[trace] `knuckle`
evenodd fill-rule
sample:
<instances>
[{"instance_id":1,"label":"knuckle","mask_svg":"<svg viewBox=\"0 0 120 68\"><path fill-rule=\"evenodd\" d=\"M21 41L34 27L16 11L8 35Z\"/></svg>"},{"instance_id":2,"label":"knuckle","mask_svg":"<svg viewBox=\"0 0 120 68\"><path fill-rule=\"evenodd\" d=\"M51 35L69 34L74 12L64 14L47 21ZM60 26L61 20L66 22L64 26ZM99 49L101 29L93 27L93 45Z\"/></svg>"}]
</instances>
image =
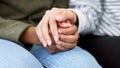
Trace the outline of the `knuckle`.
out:
<instances>
[{"instance_id":1,"label":"knuckle","mask_svg":"<svg viewBox=\"0 0 120 68\"><path fill-rule=\"evenodd\" d=\"M73 27L74 32L78 31L77 30L77 28L74 24Z\"/></svg>"},{"instance_id":2,"label":"knuckle","mask_svg":"<svg viewBox=\"0 0 120 68\"><path fill-rule=\"evenodd\" d=\"M55 7L51 9L54 10L52 11L59 9Z\"/></svg>"},{"instance_id":3,"label":"knuckle","mask_svg":"<svg viewBox=\"0 0 120 68\"><path fill-rule=\"evenodd\" d=\"M60 50L63 50L61 46L59 45L55 46Z\"/></svg>"},{"instance_id":4,"label":"knuckle","mask_svg":"<svg viewBox=\"0 0 120 68\"><path fill-rule=\"evenodd\" d=\"M73 39L73 42L77 42L79 38L78 34L77 37L76 35Z\"/></svg>"},{"instance_id":5,"label":"knuckle","mask_svg":"<svg viewBox=\"0 0 120 68\"><path fill-rule=\"evenodd\" d=\"M59 13L59 9L55 7L53 8L51 9L53 10L51 10L54 14Z\"/></svg>"},{"instance_id":6,"label":"knuckle","mask_svg":"<svg viewBox=\"0 0 120 68\"><path fill-rule=\"evenodd\" d=\"M56 44L61 45L62 45L62 43L60 41Z\"/></svg>"},{"instance_id":7,"label":"knuckle","mask_svg":"<svg viewBox=\"0 0 120 68\"><path fill-rule=\"evenodd\" d=\"M74 38L76 39L75 40L77 41L78 40L78 36Z\"/></svg>"},{"instance_id":8,"label":"knuckle","mask_svg":"<svg viewBox=\"0 0 120 68\"><path fill-rule=\"evenodd\" d=\"M75 30L76 32L77 30L77 26L74 26Z\"/></svg>"},{"instance_id":9,"label":"knuckle","mask_svg":"<svg viewBox=\"0 0 120 68\"><path fill-rule=\"evenodd\" d=\"M73 45L72 43L71 49L72 49L76 47L76 43L74 43Z\"/></svg>"},{"instance_id":10,"label":"knuckle","mask_svg":"<svg viewBox=\"0 0 120 68\"><path fill-rule=\"evenodd\" d=\"M75 43L78 39L78 37L75 37L74 40Z\"/></svg>"},{"instance_id":11,"label":"knuckle","mask_svg":"<svg viewBox=\"0 0 120 68\"><path fill-rule=\"evenodd\" d=\"M75 45L71 48L75 48L76 47L76 43Z\"/></svg>"},{"instance_id":12,"label":"knuckle","mask_svg":"<svg viewBox=\"0 0 120 68\"><path fill-rule=\"evenodd\" d=\"M50 13L50 10L48 10L44 13L46 14Z\"/></svg>"}]
</instances>

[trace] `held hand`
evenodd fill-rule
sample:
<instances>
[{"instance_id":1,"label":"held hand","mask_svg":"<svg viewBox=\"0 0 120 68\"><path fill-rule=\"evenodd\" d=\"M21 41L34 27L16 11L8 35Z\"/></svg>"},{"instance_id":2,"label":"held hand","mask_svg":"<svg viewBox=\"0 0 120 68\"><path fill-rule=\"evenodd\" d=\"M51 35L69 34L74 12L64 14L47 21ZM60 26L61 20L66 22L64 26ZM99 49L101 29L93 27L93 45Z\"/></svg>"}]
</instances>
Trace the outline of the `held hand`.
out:
<instances>
[{"instance_id":1,"label":"held hand","mask_svg":"<svg viewBox=\"0 0 120 68\"><path fill-rule=\"evenodd\" d=\"M74 25L72 25L66 28L64 28L58 27L58 31L60 32L58 32L60 37L58 43L53 42L51 46L47 46L46 48L49 52L53 54L54 53L61 51L65 51L73 48L76 46L79 36L79 34L77 32L77 27ZM50 35L52 40L54 41L53 37L51 36L53 35ZM61 26L60 24L59 26ZM66 25L67 25L67 24L66 23Z\"/></svg>"},{"instance_id":2,"label":"held hand","mask_svg":"<svg viewBox=\"0 0 120 68\"><path fill-rule=\"evenodd\" d=\"M76 17L77 17L75 12L72 11L67 9L59 8L53 8L55 12L56 11L58 13L60 13L56 16L56 20L59 22L69 21L67 20L69 20L71 24L75 24L75 23L77 19Z\"/></svg>"},{"instance_id":3,"label":"held hand","mask_svg":"<svg viewBox=\"0 0 120 68\"><path fill-rule=\"evenodd\" d=\"M78 32L77 31L77 27L74 25L72 25L68 28L60 28L58 29L60 38L59 39L58 43L56 45L59 50L63 51L71 49L75 47L77 43L79 36Z\"/></svg>"},{"instance_id":4,"label":"held hand","mask_svg":"<svg viewBox=\"0 0 120 68\"><path fill-rule=\"evenodd\" d=\"M62 22L66 23L67 21L68 20L73 21L71 20L69 20L72 19L70 16L70 19L69 18L69 15L67 19L66 17L67 20L65 21L65 17L64 20L61 20L63 19L58 17L58 18L55 18L59 15L57 14L61 14L61 10L59 13L59 11L55 11L55 9L53 9L50 11L48 10L45 14L40 22L36 28L36 33L39 39L43 44L43 46L47 48L49 52L50 51L54 49L57 49L58 47L59 50L56 51L62 50L64 50L60 48L60 44L62 47L61 43L62 44L61 42L62 42L69 45L69 43L64 40L63 40L60 42L58 44L58 37L59 39L58 30L58 26L56 25L60 25L56 23L61 22ZM53 42L50 37L50 33L49 35L50 32L51 31L53 37L55 41L55 45L57 45L57 48L56 47L53 47L52 42ZM74 46L75 46L76 43L73 44L72 42L72 44L70 47L66 47L62 46L65 48L67 48L67 50L74 47L71 47ZM77 36L77 33L73 31L71 31L75 33L72 35L70 35L74 37ZM62 36L61 34L61 40L63 36L64 37L66 35L69 36L67 34L70 32L66 32L68 33L65 33L65 35L64 35ZM61 25L59 26L64 27L65 27L67 26ZM59 20L57 21L56 19L57 19ZM65 10L64 8L63 10ZM64 34L64 30L63 33ZM52 47L53 49L51 49ZM63 15L64 17L64 14ZM73 16L74 18L74 15ZM49 28L50 26L50 29Z\"/></svg>"},{"instance_id":5,"label":"held hand","mask_svg":"<svg viewBox=\"0 0 120 68\"><path fill-rule=\"evenodd\" d=\"M70 21L71 25L72 23L73 25L76 20L76 14L73 12L69 10L60 8L53 8L52 10L51 8L50 15L49 24L51 32L53 36L53 38L54 38L56 43L57 43L59 38L58 32L57 29L58 31L57 27L57 23L60 22L65 22Z\"/></svg>"},{"instance_id":6,"label":"held hand","mask_svg":"<svg viewBox=\"0 0 120 68\"><path fill-rule=\"evenodd\" d=\"M41 42L43 42L44 47L45 47L48 45L46 44L51 45L52 42L49 35L49 28L47 27L50 27L50 30L56 43L57 43L57 42L59 38L57 24L59 22L65 22L70 20L70 23L74 22L75 20L76 22L76 17L75 13L74 13L71 11L66 9L62 9L54 8L53 9L46 11L46 12L42 19L36 28L36 30L38 37Z\"/></svg>"},{"instance_id":7,"label":"held hand","mask_svg":"<svg viewBox=\"0 0 120 68\"><path fill-rule=\"evenodd\" d=\"M50 13L49 15L50 11L48 10L45 14L40 22L37 26L35 30L36 30L36 33L38 38L42 43L45 48L51 53L55 53L59 51L56 47L56 44L55 46L54 41L53 36L52 36L48 26L49 26L48 21L49 23L49 17Z\"/></svg>"},{"instance_id":8,"label":"held hand","mask_svg":"<svg viewBox=\"0 0 120 68\"><path fill-rule=\"evenodd\" d=\"M39 39L43 44L44 47L47 47L47 45L51 45L52 43L49 32L49 24L48 26L50 12L48 9L48 12L47 10L45 14L39 23L36 28L36 33Z\"/></svg>"}]
</instances>

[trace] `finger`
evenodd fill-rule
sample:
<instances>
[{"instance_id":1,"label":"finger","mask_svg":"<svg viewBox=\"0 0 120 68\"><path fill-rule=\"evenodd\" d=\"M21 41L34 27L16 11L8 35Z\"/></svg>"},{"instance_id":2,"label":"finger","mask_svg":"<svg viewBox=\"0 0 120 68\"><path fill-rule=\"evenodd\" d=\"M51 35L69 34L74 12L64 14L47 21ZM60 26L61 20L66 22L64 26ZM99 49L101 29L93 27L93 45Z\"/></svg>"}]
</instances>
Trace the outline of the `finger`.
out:
<instances>
[{"instance_id":1,"label":"finger","mask_svg":"<svg viewBox=\"0 0 120 68\"><path fill-rule=\"evenodd\" d=\"M63 10L63 13L62 13L57 16L56 15L56 20L60 22L67 21L65 20L70 20L71 22L75 22L76 20L76 14L73 12L69 10L60 9Z\"/></svg>"},{"instance_id":2,"label":"finger","mask_svg":"<svg viewBox=\"0 0 120 68\"><path fill-rule=\"evenodd\" d=\"M45 41L46 41L49 46L53 43L52 42L50 38L48 26L49 18L50 11L49 10L47 11L46 12L43 18L41 24L42 22L42 27L41 25L42 29L43 37Z\"/></svg>"},{"instance_id":3,"label":"finger","mask_svg":"<svg viewBox=\"0 0 120 68\"><path fill-rule=\"evenodd\" d=\"M57 43L59 36L58 36L57 23L55 18L57 14L55 11L57 9L52 9L52 11L50 15L50 20L49 24L51 32L54 38L56 43Z\"/></svg>"},{"instance_id":4,"label":"finger","mask_svg":"<svg viewBox=\"0 0 120 68\"><path fill-rule=\"evenodd\" d=\"M61 50L59 51L65 51L69 49L62 47L64 46L58 45L56 45L57 49Z\"/></svg>"},{"instance_id":5,"label":"finger","mask_svg":"<svg viewBox=\"0 0 120 68\"><path fill-rule=\"evenodd\" d=\"M59 52L60 50L56 48L55 49L47 47L46 48L48 51L49 52L52 54Z\"/></svg>"},{"instance_id":6,"label":"finger","mask_svg":"<svg viewBox=\"0 0 120 68\"><path fill-rule=\"evenodd\" d=\"M63 22L58 22L58 26L63 28L67 28L71 26L71 25L70 21L67 21Z\"/></svg>"},{"instance_id":7,"label":"finger","mask_svg":"<svg viewBox=\"0 0 120 68\"><path fill-rule=\"evenodd\" d=\"M74 43L78 41L79 35L76 31L75 35L67 35L59 34L60 37L59 38L60 41L63 41L67 43Z\"/></svg>"},{"instance_id":8,"label":"finger","mask_svg":"<svg viewBox=\"0 0 120 68\"><path fill-rule=\"evenodd\" d=\"M52 46L47 46L46 48L49 52L53 54L59 52L60 51L56 46L55 44L52 44Z\"/></svg>"},{"instance_id":9,"label":"finger","mask_svg":"<svg viewBox=\"0 0 120 68\"><path fill-rule=\"evenodd\" d=\"M49 11L48 10L41 20L36 28L37 35L38 37L42 42L44 47L48 46L47 45L46 38L51 41L49 36L48 29L48 16L47 16ZM45 28L45 32L44 30ZM45 35L47 36L44 36Z\"/></svg>"},{"instance_id":10,"label":"finger","mask_svg":"<svg viewBox=\"0 0 120 68\"><path fill-rule=\"evenodd\" d=\"M76 46L77 42L73 43L68 43L61 41L60 41L56 44L59 45L61 47L62 47L67 50L74 48Z\"/></svg>"},{"instance_id":11,"label":"finger","mask_svg":"<svg viewBox=\"0 0 120 68\"><path fill-rule=\"evenodd\" d=\"M47 47L47 43L45 41L42 37L43 37L43 35L40 28L39 27L36 27L35 31L36 29L36 33L38 37L38 38L42 43L44 47Z\"/></svg>"},{"instance_id":12,"label":"finger","mask_svg":"<svg viewBox=\"0 0 120 68\"><path fill-rule=\"evenodd\" d=\"M77 29L78 28L74 25L72 25L68 28L63 29L65 28L58 28L58 32L65 35L74 35L76 33Z\"/></svg>"}]
</instances>

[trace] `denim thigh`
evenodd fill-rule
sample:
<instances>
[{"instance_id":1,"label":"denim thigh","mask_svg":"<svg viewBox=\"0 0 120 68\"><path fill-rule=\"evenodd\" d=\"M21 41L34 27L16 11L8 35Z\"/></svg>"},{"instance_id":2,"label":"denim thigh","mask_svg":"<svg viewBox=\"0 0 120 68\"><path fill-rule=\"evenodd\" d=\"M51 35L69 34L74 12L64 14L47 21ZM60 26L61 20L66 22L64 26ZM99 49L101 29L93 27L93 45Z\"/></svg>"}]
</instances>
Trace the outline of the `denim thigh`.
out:
<instances>
[{"instance_id":1,"label":"denim thigh","mask_svg":"<svg viewBox=\"0 0 120 68\"><path fill-rule=\"evenodd\" d=\"M43 67L39 61L28 51L22 47L12 42L6 40L0 39L0 68L43 68Z\"/></svg>"},{"instance_id":2,"label":"denim thigh","mask_svg":"<svg viewBox=\"0 0 120 68\"><path fill-rule=\"evenodd\" d=\"M89 53L85 50L77 46L74 48L70 50L62 52L59 52L55 54L50 54L44 47L40 46L38 46L34 45L31 51L31 52L44 66L48 68L102 68L97 62L95 58Z\"/></svg>"}]
</instances>

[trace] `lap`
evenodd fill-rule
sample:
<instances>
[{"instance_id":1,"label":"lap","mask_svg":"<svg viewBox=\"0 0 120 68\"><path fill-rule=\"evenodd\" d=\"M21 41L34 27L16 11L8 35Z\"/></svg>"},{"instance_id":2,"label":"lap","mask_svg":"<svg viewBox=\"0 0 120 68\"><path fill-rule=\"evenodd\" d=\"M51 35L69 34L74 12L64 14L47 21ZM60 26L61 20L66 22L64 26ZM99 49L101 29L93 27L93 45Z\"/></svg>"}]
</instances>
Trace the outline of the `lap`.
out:
<instances>
[{"instance_id":1,"label":"lap","mask_svg":"<svg viewBox=\"0 0 120 68\"><path fill-rule=\"evenodd\" d=\"M88 52L79 47L77 47L71 50L62 52L59 52L55 54L51 54L44 48L40 46L34 46L31 51L31 52L44 66L52 68L101 68L97 62L92 55L88 53Z\"/></svg>"},{"instance_id":2,"label":"lap","mask_svg":"<svg viewBox=\"0 0 120 68\"><path fill-rule=\"evenodd\" d=\"M52 54L48 53L46 49L42 47L38 46L33 47L33 50L32 48L31 53L25 49L18 45L12 42L5 40L0 39L0 61L3 61L1 62L0 63L0 67L3 68L42 68L42 65L39 63L41 63L45 66L49 68L101 68L97 62L91 54L90 54L86 51L78 47L75 48L71 50L63 52L55 53L57 54Z\"/></svg>"}]
</instances>

